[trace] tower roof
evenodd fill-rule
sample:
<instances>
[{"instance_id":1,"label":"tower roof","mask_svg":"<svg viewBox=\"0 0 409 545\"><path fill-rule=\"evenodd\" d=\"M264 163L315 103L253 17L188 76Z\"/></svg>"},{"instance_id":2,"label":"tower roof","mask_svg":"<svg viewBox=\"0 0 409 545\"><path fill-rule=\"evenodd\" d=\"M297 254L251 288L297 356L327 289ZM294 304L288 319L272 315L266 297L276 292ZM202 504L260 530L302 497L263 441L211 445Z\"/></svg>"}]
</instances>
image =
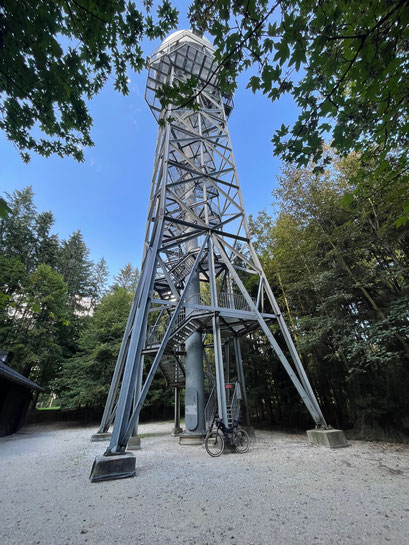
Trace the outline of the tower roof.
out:
<instances>
[{"instance_id":1,"label":"tower roof","mask_svg":"<svg viewBox=\"0 0 409 545\"><path fill-rule=\"evenodd\" d=\"M206 38L204 36L200 36L196 34L191 30L179 30L169 35L163 42L159 49L159 51L166 46L166 47L175 42L191 42L200 44L212 49L213 50L214 48L210 41Z\"/></svg>"}]
</instances>

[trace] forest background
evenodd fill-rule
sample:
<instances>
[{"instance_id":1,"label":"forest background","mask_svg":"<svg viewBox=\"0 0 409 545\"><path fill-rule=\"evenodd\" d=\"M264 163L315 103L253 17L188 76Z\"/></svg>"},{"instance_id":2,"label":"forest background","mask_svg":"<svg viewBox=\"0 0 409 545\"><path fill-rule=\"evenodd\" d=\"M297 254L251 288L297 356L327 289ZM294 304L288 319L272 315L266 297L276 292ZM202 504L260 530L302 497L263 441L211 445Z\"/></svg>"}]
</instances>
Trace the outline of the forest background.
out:
<instances>
[{"instance_id":1,"label":"forest background","mask_svg":"<svg viewBox=\"0 0 409 545\"><path fill-rule=\"evenodd\" d=\"M300 354L328 420L341 428L354 428L361 436L399 438L407 431L409 410L408 389L409 326L408 315L409 229L406 225L398 227L390 220L398 213L401 203L385 192L357 203L355 207L345 207L343 197L350 194L351 184L359 159L350 155L347 159L334 159L332 167L317 175L312 168L284 167L274 198L280 210L270 216L265 210L250 220L252 236L266 273L292 331ZM45 388L41 398L44 403L58 405L64 410L87 409L89 415L98 414L104 405L139 271L128 264L114 278L114 283L107 287L108 269L104 259L95 264L90 261L88 249L79 230L63 241L50 232L53 222L52 212L37 212L31 188L5 196L10 212L0 223L0 347L14 352L13 367ZM308 416L295 390L262 334L254 333L241 341L252 417L278 426L293 427L308 425ZM165 413L172 403L172 392L166 388L164 379L157 376L146 403L156 407L156 414ZM258 286L247 286L256 292Z\"/></svg>"},{"instance_id":2,"label":"forest background","mask_svg":"<svg viewBox=\"0 0 409 545\"><path fill-rule=\"evenodd\" d=\"M250 67L256 69L247 86L274 101L290 93L301 113L292 126L282 125L273 138L274 151L283 161L273 207L250 219L252 237L328 420L338 427L353 427L363 436L401 437L409 429L409 404L408 223L409 206L408 183L409 10L407 1L357 2L292 0L235 2L193 1L188 14L193 28L210 34L215 44L220 85L226 94L235 90L238 76ZM15 353L11 365L46 389L43 399L56 400L65 411L80 407L99 410L104 404L138 272L128 263L109 287L106 261L91 262L88 249L79 230L64 241L51 232L54 221L52 212L37 212L30 187L0 197L0 347ZM28 162L31 154L70 156L83 161L83 148L92 145L87 101L99 92L109 77L114 77L116 90L128 93L127 68L142 71L145 61L140 45L142 38L162 38L177 25L177 10L166 0L158 7L156 19L152 17L152 2L144 2L142 12L132 4L114 0L58 3L44 1L23 3L17 11L13 2L5 1L0 11L0 27L4 55L0 60L0 127ZM263 337L255 333L242 341L252 417L282 426L305 426L309 417ZM162 104L185 104L197 90L198 82L190 81L176 89L164 89L159 94ZM156 407L170 406L170 392L163 396L164 384L158 377L147 402ZM60 45L61 36L78 44L73 48Z\"/></svg>"}]
</instances>

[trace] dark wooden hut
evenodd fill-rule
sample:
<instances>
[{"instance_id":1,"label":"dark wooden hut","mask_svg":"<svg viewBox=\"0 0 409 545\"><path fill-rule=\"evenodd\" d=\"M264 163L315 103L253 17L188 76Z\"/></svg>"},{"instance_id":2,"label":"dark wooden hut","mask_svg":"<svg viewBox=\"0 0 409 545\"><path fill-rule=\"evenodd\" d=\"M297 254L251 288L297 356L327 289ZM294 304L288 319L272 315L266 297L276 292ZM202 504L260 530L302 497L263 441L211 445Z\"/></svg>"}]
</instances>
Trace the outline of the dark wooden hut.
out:
<instances>
[{"instance_id":1,"label":"dark wooden hut","mask_svg":"<svg viewBox=\"0 0 409 545\"><path fill-rule=\"evenodd\" d=\"M41 387L32 381L28 379L7 365L10 359L10 354L6 351L0 351L0 437L10 435L18 431L24 422L31 402L33 398L33 390L44 391Z\"/></svg>"}]
</instances>

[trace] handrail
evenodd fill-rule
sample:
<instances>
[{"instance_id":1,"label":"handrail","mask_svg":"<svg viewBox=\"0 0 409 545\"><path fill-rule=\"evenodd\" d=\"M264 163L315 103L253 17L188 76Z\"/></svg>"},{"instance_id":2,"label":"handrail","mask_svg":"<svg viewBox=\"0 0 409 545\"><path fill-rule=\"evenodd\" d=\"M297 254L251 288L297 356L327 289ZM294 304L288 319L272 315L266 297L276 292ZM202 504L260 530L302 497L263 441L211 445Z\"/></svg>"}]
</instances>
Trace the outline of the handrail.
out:
<instances>
[{"instance_id":1,"label":"handrail","mask_svg":"<svg viewBox=\"0 0 409 545\"><path fill-rule=\"evenodd\" d=\"M230 292L221 292L217 294L218 306L222 308L234 309L239 310L252 311L245 297L241 294ZM184 300L186 304L193 304L203 306L211 306L210 294L199 293L191 295L188 299ZM255 305L256 304L256 300L252 298Z\"/></svg>"}]
</instances>

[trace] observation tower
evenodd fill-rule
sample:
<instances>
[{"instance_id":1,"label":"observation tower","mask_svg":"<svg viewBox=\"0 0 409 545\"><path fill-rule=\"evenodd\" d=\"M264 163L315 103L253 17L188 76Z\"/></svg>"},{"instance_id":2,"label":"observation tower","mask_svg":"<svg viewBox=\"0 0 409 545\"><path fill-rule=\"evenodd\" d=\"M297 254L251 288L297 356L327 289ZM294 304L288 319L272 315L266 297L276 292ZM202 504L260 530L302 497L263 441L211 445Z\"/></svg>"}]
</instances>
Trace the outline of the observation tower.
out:
<instances>
[{"instance_id":1,"label":"observation tower","mask_svg":"<svg viewBox=\"0 0 409 545\"><path fill-rule=\"evenodd\" d=\"M307 408L318 430L325 432L328 428L278 305L251 242L227 122L233 107L232 97L222 93L218 85L213 46L208 40L189 30L181 30L168 37L150 59L145 98L158 124L158 132L141 270L100 428L93 439L106 438L111 424L113 428L109 446L103 456L96 457L91 476L93 481L133 476L135 472L135 454L126 450L136 439L139 414L155 374L159 370L165 377L168 385L175 388L175 434L180 431L178 418L181 388L185 388L185 430L179 437L180 444L201 442L208 426L216 412L226 425L242 411L246 415L246 390L239 339L257 329L261 328ZM183 106L162 108L155 92L163 85L184 81L193 76L197 78L198 86L194 101ZM279 326L286 346L280 347L270 328L273 323ZM246 287L249 279L258 292L250 295Z\"/></svg>"}]
</instances>

